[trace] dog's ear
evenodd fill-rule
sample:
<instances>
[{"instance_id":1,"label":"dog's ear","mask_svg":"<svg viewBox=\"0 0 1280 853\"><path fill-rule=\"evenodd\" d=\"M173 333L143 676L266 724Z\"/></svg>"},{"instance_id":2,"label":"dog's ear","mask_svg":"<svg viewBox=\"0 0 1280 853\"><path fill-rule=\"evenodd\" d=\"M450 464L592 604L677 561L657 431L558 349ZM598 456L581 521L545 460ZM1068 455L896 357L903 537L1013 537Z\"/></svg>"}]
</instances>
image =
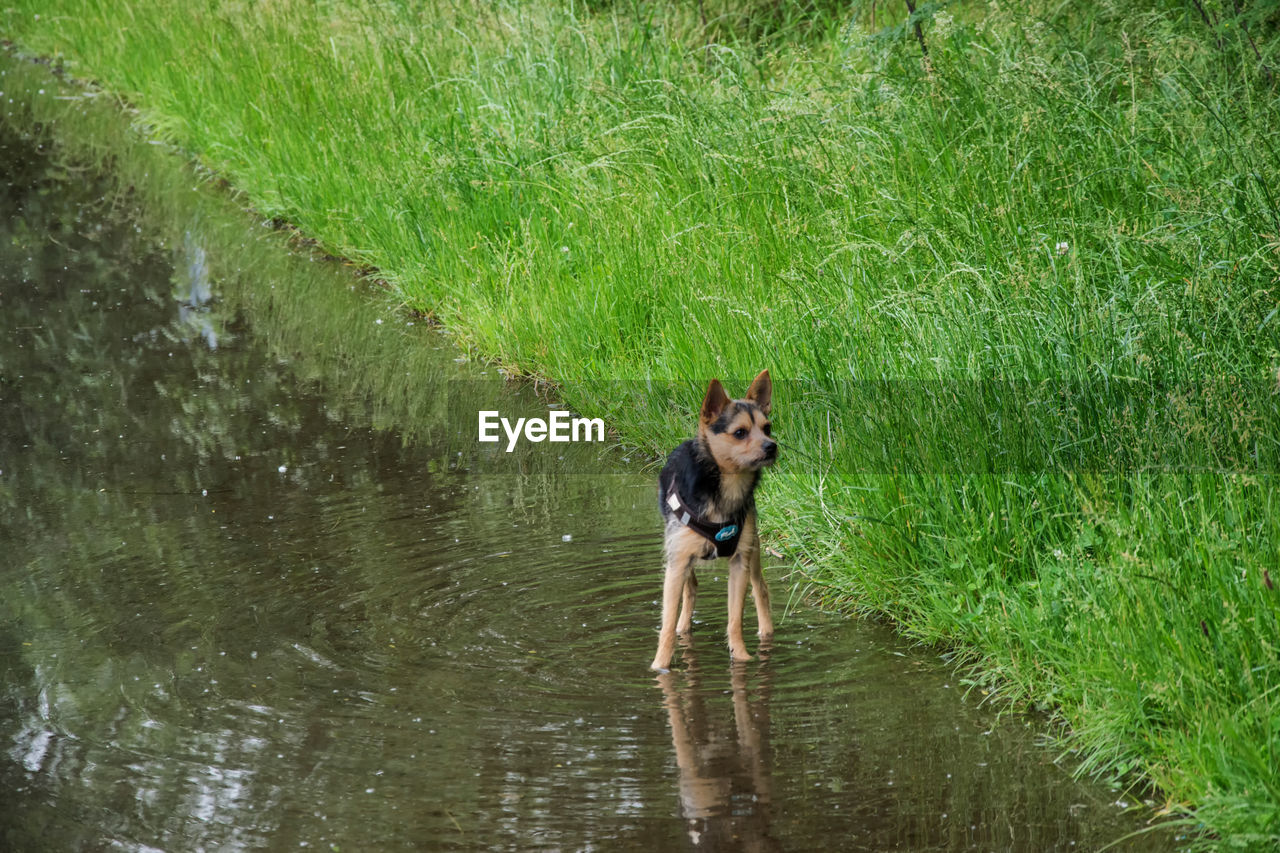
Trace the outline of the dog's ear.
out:
<instances>
[{"instance_id":1,"label":"dog's ear","mask_svg":"<svg viewBox=\"0 0 1280 853\"><path fill-rule=\"evenodd\" d=\"M745 398L758 406L764 414L768 414L771 406L772 390L772 384L769 372L765 368L755 379L748 390Z\"/></svg>"},{"instance_id":2,"label":"dog's ear","mask_svg":"<svg viewBox=\"0 0 1280 853\"><path fill-rule=\"evenodd\" d=\"M711 379L701 407L700 420L707 425L714 422L718 417L730 400L718 379Z\"/></svg>"}]
</instances>

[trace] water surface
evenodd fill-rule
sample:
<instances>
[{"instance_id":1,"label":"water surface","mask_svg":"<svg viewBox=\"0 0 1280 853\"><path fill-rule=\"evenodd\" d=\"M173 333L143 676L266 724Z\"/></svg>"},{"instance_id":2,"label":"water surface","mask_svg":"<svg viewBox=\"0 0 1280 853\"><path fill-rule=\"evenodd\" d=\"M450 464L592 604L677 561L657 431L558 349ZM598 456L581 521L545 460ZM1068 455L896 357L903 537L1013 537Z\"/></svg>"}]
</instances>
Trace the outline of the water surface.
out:
<instances>
[{"instance_id":1,"label":"water surface","mask_svg":"<svg viewBox=\"0 0 1280 853\"><path fill-rule=\"evenodd\" d=\"M1038 743L1044 722L1012 715L998 721L932 652L905 646L886 629L808 607L772 568L779 634L758 662L731 667L722 644L724 579L705 573L695 634L667 675L647 672L656 639L661 547L652 473L616 451L610 464L584 467L546 452L542 463L457 451L481 398L513 410L545 410L544 402L460 364L448 341L366 293L343 271L299 256L269 273L227 254L224 224L180 206L156 214L120 176L69 156L53 130L11 116L0 128L0 715L0 848L25 851L274 849L373 850L1093 850L1147 826L1150 815L1107 786L1079 782ZM1142 833L1116 849L1172 850L1171 834Z\"/></svg>"}]
</instances>

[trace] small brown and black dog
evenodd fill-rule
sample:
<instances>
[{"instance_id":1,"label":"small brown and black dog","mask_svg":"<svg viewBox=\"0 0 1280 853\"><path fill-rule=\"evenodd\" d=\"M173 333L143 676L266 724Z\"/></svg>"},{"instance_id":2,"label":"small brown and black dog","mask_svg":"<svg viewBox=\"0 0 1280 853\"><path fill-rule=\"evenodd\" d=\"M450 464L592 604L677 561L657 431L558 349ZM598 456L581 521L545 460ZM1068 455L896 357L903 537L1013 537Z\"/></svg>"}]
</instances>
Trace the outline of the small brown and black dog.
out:
<instances>
[{"instance_id":1,"label":"small brown and black dog","mask_svg":"<svg viewBox=\"0 0 1280 853\"><path fill-rule=\"evenodd\" d=\"M718 380L712 378L702 404L696 437L679 445L670 455L660 475L659 504L665 523L665 571L659 644L651 669L665 671L672 660L676 635L690 632L697 585L695 566L700 561L729 557L727 642L734 662L751 660L743 639L742 621L748 582L753 590L760 639L769 639L773 632L768 590L761 569L754 493L762 469L775 463L778 445L772 438L769 417L773 385L766 369L756 377L743 399L731 401Z\"/></svg>"}]
</instances>

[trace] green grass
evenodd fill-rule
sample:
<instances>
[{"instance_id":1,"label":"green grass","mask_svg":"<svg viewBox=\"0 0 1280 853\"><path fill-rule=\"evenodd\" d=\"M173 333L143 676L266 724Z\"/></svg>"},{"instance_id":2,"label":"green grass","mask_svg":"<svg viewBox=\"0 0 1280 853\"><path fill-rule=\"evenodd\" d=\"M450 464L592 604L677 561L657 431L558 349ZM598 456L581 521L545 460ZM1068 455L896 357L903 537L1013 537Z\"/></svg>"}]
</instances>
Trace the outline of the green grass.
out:
<instances>
[{"instance_id":1,"label":"green grass","mask_svg":"<svg viewBox=\"0 0 1280 853\"><path fill-rule=\"evenodd\" d=\"M231 182L264 217L286 219L330 250L377 268L409 305L439 317L476 356L555 380L575 409L609 416L631 442L657 450L686 432L708 376L747 378L766 365L780 381L778 429L791 453L766 488L771 538L846 602L896 620L908 635L960 648L982 684L1018 703L1057 708L1090 770L1156 782L1170 809L1191 811L1224 848L1280 847L1280 596L1276 381L1280 358L1280 128L1275 73L1280 45L1269 3L1167 2L952 7L926 16L927 67L910 28L880 5L879 35L833 4L506 3L167 3L160 0L16 0L0 17L6 37L129 99L154 135L175 142Z\"/></svg>"}]
</instances>

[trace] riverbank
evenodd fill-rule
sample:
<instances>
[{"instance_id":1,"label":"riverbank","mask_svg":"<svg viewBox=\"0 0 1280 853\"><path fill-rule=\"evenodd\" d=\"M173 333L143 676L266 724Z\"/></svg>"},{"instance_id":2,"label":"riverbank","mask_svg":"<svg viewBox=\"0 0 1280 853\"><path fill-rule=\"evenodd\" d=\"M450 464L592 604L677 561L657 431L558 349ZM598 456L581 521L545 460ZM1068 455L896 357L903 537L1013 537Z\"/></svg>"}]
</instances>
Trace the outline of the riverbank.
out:
<instances>
[{"instance_id":1,"label":"riverbank","mask_svg":"<svg viewBox=\"0 0 1280 853\"><path fill-rule=\"evenodd\" d=\"M205 8L175 16L163 3L20 3L0 19L5 36L134 102L151 128L222 175L267 217L289 221L332 252L377 268L408 305L436 316L477 356L556 381L575 410L616 423L627 440L656 451L685 433L706 376L748 377L765 364L779 377L779 433L793 452L765 491L771 538L821 583L863 610L890 616L912 637L954 645L980 665L978 680L1013 701L1058 709L1093 770L1147 779L1228 842L1249 847L1280 842L1278 632L1280 596L1272 581L1280 530L1274 500L1277 233L1275 104L1262 21L1244 38L1186 17L1141 10L1084 19L957 11L926 22L927 67L911 30L866 39L834 15L702 19L660 7L446 7L415 13L345 4Z\"/></svg>"}]
</instances>

